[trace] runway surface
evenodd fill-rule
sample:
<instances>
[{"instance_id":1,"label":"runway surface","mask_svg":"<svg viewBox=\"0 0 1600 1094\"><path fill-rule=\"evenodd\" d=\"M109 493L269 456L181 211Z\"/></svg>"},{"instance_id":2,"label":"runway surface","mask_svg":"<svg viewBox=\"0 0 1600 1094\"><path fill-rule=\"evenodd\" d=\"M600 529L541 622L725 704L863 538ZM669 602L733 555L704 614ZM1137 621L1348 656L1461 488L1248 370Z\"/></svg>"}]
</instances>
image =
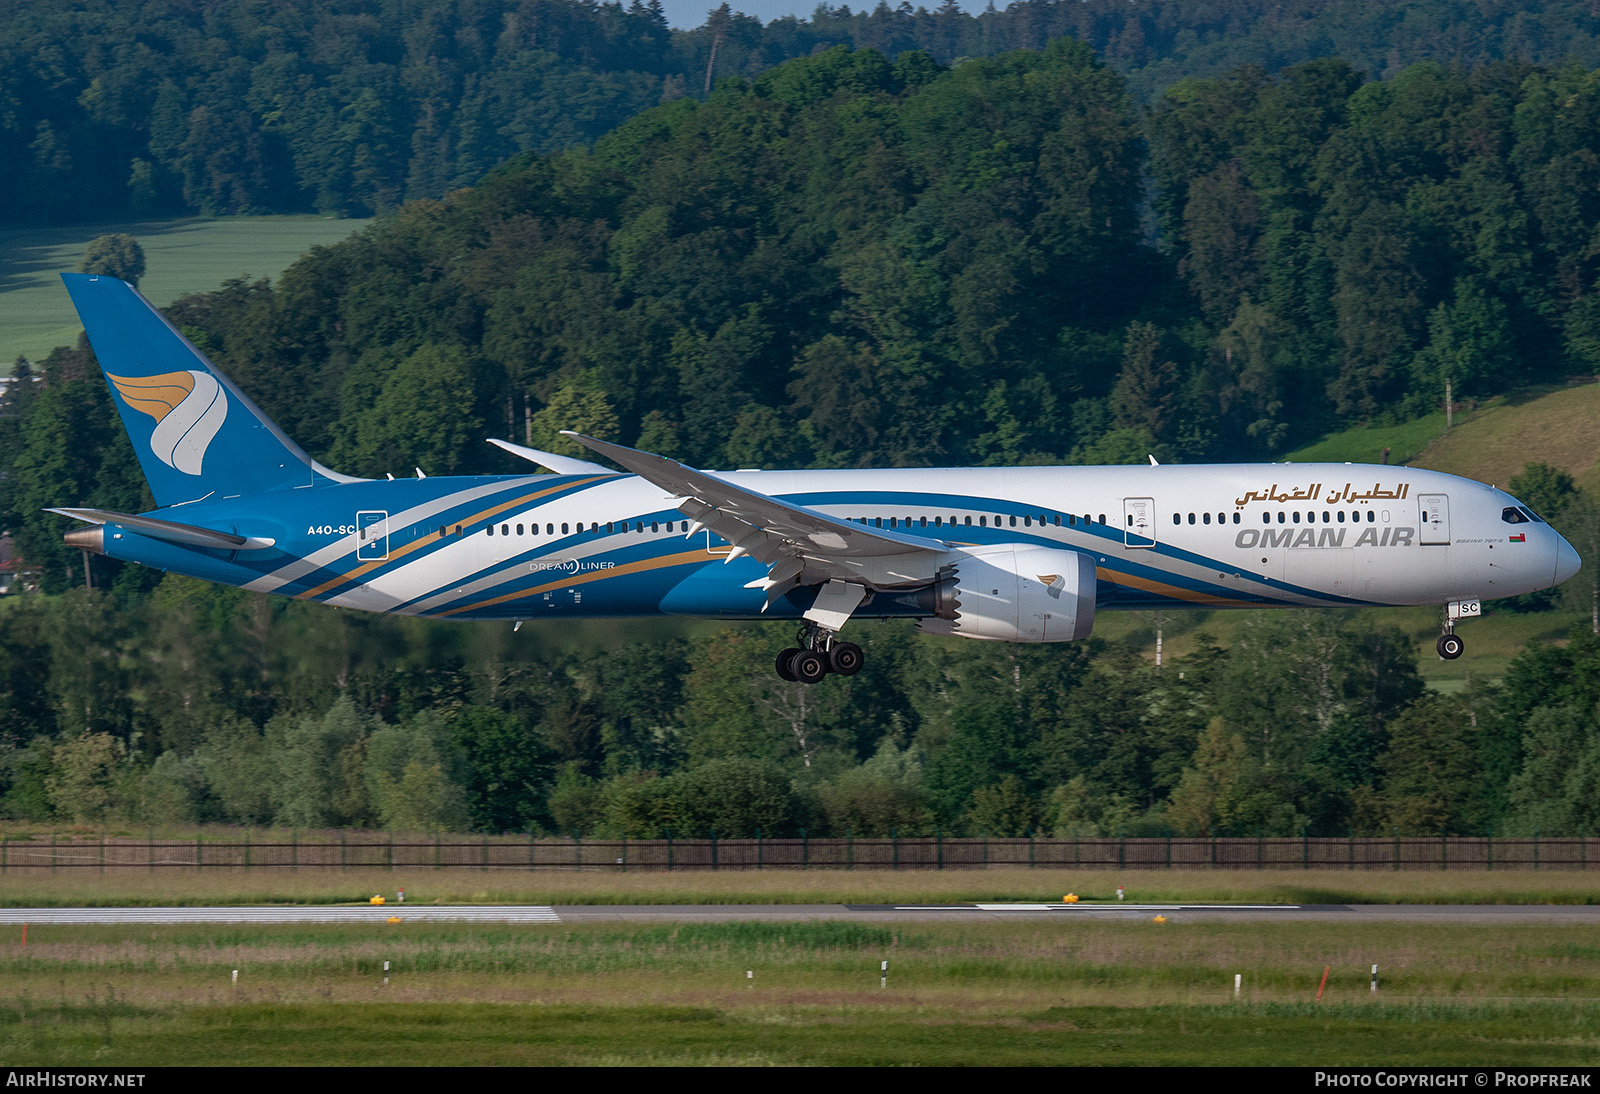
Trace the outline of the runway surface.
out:
<instances>
[{"instance_id":1,"label":"runway surface","mask_svg":"<svg viewBox=\"0 0 1600 1094\"><path fill-rule=\"evenodd\" d=\"M570 906L508 905L382 905L159 907L93 908L0 908L0 925L91 924L233 924L387 923L393 917L403 922L469 922L535 924L614 922L618 923L851 920L862 921L1018 920L1145 919L1161 915L1173 922L1226 922L1284 920L1339 922L1371 921L1414 923L1557 924L1600 926L1600 905L1305 905L1073 904L1018 903L1008 904L894 905L599 905Z\"/></svg>"}]
</instances>

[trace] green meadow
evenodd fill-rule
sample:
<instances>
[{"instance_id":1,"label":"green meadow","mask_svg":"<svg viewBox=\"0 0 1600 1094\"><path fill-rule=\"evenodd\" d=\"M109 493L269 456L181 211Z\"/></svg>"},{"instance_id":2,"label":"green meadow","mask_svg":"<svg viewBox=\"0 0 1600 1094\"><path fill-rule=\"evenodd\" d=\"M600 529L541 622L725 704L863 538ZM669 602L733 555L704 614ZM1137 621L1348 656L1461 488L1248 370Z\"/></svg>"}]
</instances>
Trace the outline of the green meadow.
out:
<instances>
[{"instance_id":1,"label":"green meadow","mask_svg":"<svg viewBox=\"0 0 1600 1094\"><path fill-rule=\"evenodd\" d=\"M1600 904L1600 873L1575 870L1260 870L966 869L901 871L816 869L624 872L608 869L522 871L510 869L287 869L113 870L11 871L0 888L0 907L107 907L366 903L375 894L395 902L397 889L405 889L408 904L676 905L1011 902L1055 901L1072 892L1085 901L1114 902L1119 885L1134 902L1334 904ZM404 908L396 903L391 909L404 919Z\"/></svg>"},{"instance_id":2,"label":"green meadow","mask_svg":"<svg viewBox=\"0 0 1600 1094\"><path fill-rule=\"evenodd\" d=\"M0 949L0 1066L80 1065L771 1064L1587 1064L1600 1048L1600 953L1586 928L1298 924L1209 924L1049 920L978 924L739 923L630 927L389 925L320 927L54 927ZM1380 991L1368 989L1372 963L1380 965Z\"/></svg>"},{"instance_id":3,"label":"green meadow","mask_svg":"<svg viewBox=\"0 0 1600 1094\"><path fill-rule=\"evenodd\" d=\"M184 295L213 290L230 278L274 278L312 247L337 243L368 222L307 215L179 219L0 231L0 361L7 373L18 356L41 361L56 345L73 345L82 327L56 274L76 269L89 242L100 235L120 231L134 236L145 250L147 270L139 288L153 302L161 307Z\"/></svg>"}]
</instances>

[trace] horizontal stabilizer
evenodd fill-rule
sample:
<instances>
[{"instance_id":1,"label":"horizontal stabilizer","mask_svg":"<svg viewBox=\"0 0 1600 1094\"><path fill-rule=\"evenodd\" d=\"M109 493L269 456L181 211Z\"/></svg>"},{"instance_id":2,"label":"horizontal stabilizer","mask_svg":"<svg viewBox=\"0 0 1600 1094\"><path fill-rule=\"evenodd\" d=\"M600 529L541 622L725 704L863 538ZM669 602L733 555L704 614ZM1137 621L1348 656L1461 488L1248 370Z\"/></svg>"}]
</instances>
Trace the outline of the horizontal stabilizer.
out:
<instances>
[{"instance_id":1,"label":"horizontal stabilizer","mask_svg":"<svg viewBox=\"0 0 1600 1094\"><path fill-rule=\"evenodd\" d=\"M223 550L259 550L274 546L275 539L247 537L149 517L124 514L96 509L54 508L47 511L96 525L115 524L149 537L183 545Z\"/></svg>"},{"instance_id":2,"label":"horizontal stabilizer","mask_svg":"<svg viewBox=\"0 0 1600 1094\"><path fill-rule=\"evenodd\" d=\"M614 470L592 462L522 446L499 439L489 438L490 443L516 456L534 463L560 475L591 474L601 474L612 475L617 474Z\"/></svg>"}]
</instances>

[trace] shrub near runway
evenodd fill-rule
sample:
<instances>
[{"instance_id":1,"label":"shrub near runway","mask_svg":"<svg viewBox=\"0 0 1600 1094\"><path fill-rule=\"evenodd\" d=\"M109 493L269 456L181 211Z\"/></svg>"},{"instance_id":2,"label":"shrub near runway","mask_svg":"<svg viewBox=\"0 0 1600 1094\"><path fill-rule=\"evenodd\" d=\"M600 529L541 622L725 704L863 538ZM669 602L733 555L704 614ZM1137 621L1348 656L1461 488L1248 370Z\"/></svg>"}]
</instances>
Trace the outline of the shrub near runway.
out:
<instances>
[{"instance_id":1,"label":"shrub near runway","mask_svg":"<svg viewBox=\"0 0 1600 1094\"><path fill-rule=\"evenodd\" d=\"M746 923L690 926L545 928L429 925L241 928L47 927L0 953L0 1064L534 1063L1558 1063L1591 1061L1600 1045L1600 954L1581 927L1517 927L1488 934L1469 926L1094 922L1053 920L976 924ZM1378 998L1367 991L1367 969L1374 960L1384 969ZM1323 1003L1312 1002L1324 963L1334 968ZM879 988L879 961L890 960L890 986ZM1241 1000L1230 995L1233 973L1245 976Z\"/></svg>"}]
</instances>

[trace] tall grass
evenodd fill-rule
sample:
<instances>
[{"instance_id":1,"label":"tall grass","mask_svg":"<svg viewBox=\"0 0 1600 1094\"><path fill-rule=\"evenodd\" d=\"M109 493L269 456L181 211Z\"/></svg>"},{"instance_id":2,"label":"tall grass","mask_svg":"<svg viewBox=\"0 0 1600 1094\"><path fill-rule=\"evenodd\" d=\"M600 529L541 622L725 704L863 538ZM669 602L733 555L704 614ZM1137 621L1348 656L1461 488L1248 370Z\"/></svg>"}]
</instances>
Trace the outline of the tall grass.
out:
<instances>
[{"instance_id":1,"label":"tall grass","mask_svg":"<svg viewBox=\"0 0 1600 1094\"><path fill-rule=\"evenodd\" d=\"M1488 933L1474 927L1347 923L1195 924L1048 920L970 924L735 923L631 928L454 926L225 928L47 927L22 947L0 944L0 1064L79 1064L766 1063L1584 1063L1600 1048L1600 959L1585 927L1519 927ZM1380 964L1381 992L1368 991L1368 969ZM1333 968L1321 1002L1315 994L1325 964ZM880 962L888 959L889 983L880 987ZM1243 974L1243 992L1232 996L1233 974Z\"/></svg>"},{"instance_id":2,"label":"tall grass","mask_svg":"<svg viewBox=\"0 0 1600 1094\"><path fill-rule=\"evenodd\" d=\"M684 871L649 873L443 869L248 872L240 870L146 872L142 870L12 872L0 888L0 907L37 907L364 903L376 893L392 902L403 887L407 904L503 903L572 905L883 904L1056 901L1070 891L1086 901L1116 902L1116 887L1122 886L1129 902L1336 904L1589 904L1600 902L1600 872L1508 870L1393 871L1028 869L889 871L850 870Z\"/></svg>"}]
</instances>

